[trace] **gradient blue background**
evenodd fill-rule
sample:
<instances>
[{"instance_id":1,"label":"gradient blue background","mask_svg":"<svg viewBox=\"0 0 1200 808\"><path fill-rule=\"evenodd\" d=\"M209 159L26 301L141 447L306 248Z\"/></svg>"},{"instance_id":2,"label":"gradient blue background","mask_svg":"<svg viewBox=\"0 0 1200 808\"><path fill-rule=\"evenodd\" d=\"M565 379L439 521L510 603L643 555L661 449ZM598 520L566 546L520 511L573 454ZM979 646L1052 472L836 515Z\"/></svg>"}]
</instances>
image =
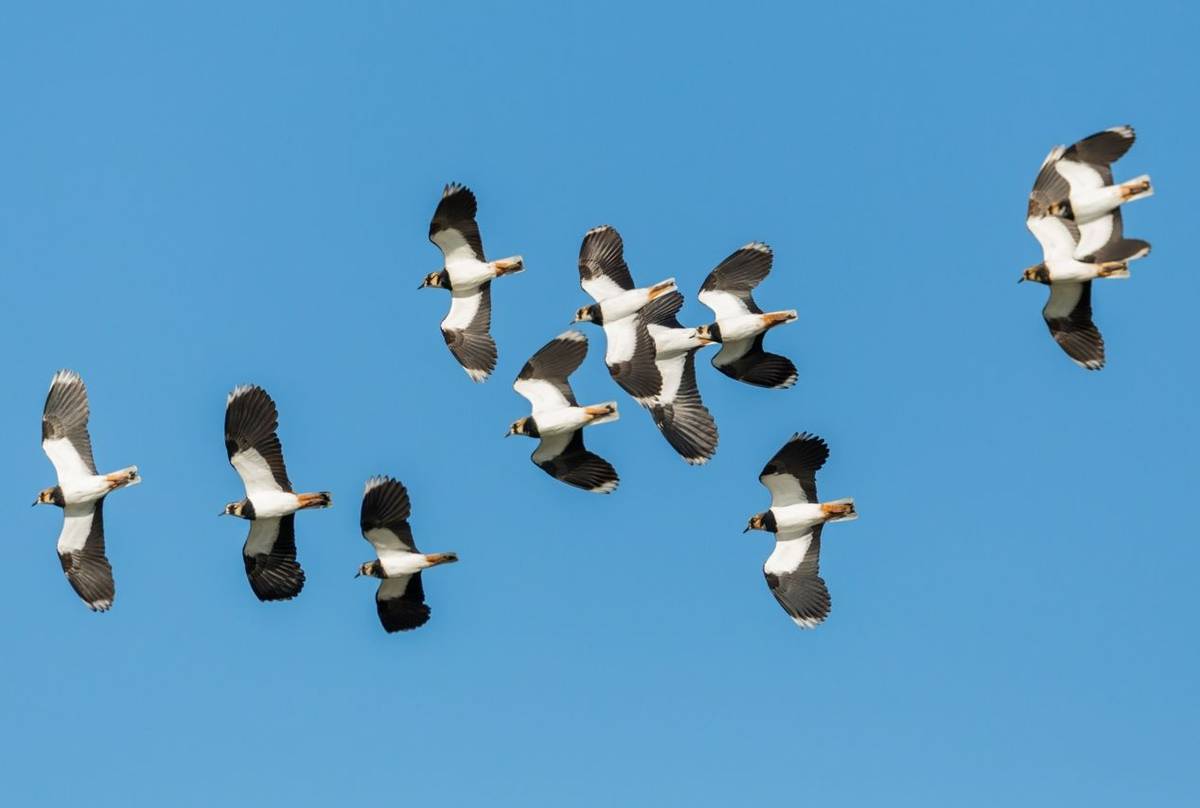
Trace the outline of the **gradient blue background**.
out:
<instances>
[{"instance_id":1,"label":"gradient blue background","mask_svg":"<svg viewBox=\"0 0 1200 808\"><path fill-rule=\"evenodd\" d=\"M935 7L606 4L485 7L423 3L275 4L46 4L5 10L0 33L0 254L5 393L0 399L0 511L7 547L0 573L0 796L7 805L866 805L1185 805L1197 794L1197 537L1196 226L1196 11L1186 4L1089 3ZM771 243L777 263L757 295L765 307L797 307L801 319L770 337L801 369L797 387L777 393L735 385L701 361L700 386L721 427L721 448L708 468L687 468L604 372L599 331L575 383L582 400L620 399L624 418L587 438L622 474L615 496L589 496L556 483L528 462L534 443L500 436L528 407L508 386L525 359L586 303L574 266L583 231L602 222L619 227L637 280L675 276L689 296L684 321L708 320L692 295L712 265L749 239ZM1048 147L1127 121L1139 134L1118 175L1153 174L1158 195L1127 209L1127 231L1155 245L1127 282L1100 283L1095 303L1110 362L1100 374L1076 369L1052 342L1039 316L1044 289L1014 282L1040 252L1022 224L1027 190ZM308 586L292 604L259 604L240 568L245 524L215 514L241 492L220 438L225 392L240 382L262 383L279 402L287 461L298 487L333 489L336 507L297 518ZM53 371L78 369L90 385L96 458L104 470L138 462L146 483L113 496L105 513L119 596L111 614L90 615L66 585L53 551L61 515L27 504L54 474L39 445L39 413ZM835 605L816 632L797 631L767 592L760 569L772 539L739 531L769 501L755 474L794 430L817 431L832 445L822 493L857 498L863 518L827 530L822 565ZM448 298L415 286L441 260L425 233L444 181L475 188L488 253L525 255L528 271L494 288L500 366L490 383L473 386L447 353L437 328ZM463 562L425 576L433 620L410 635L385 636L374 615L373 583L351 577L371 551L357 532L360 486L373 473L394 473L410 487L421 549L459 551Z\"/></svg>"}]
</instances>

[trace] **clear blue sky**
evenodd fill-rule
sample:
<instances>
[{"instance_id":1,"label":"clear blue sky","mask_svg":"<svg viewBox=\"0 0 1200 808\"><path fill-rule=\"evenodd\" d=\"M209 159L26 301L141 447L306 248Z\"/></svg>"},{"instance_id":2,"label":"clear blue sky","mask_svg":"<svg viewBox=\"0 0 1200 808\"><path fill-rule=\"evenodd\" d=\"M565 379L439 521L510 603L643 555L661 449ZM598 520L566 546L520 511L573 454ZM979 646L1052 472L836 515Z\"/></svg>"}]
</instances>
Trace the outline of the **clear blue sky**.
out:
<instances>
[{"instance_id":1,"label":"clear blue sky","mask_svg":"<svg viewBox=\"0 0 1200 808\"><path fill-rule=\"evenodd\" d=\"M997 8L755 5L659 8L623 3L443 9L431 3L237 4L10 5L0 28L0 249L4 394L0 399L0 517L3 521L0 800L11 805L578 805L1183 805L1197 793L1197 483L1196 249L1196 10L1186 4L1008 2ZM750 239L770 242L777 262L758 299L801 316L770 339L800 367L795 389L771 393L733 384L702 361L699 384L720 425L721 447L709 467L687 468L604 372L599 331L575 385L583 400L621 399L623 419L588 436L623 476L618 494L592 497L557 484L529 463L533 442L500 436L528 407L508 386L523 362L584 304L575 262L583 231L602 222L619 227L637 280L675 276L689 296L684 321L710 317L692 295L713 264ZM1014 283L1040 253L1023 226L1025 196L1047 148L1126 121L1139 133L1119 175L1153 174L1158 195L1127 210L1127 232L1155 245L1129 281L1099 284L1095 304L1110 367L1091 375L1070 364L1040 320L1044 289ZM278 399L287 460L298 487L335 491L335 508L297 517L307 588L295 603L263 606L252 597L240 566L245 524L215 515L241 492L220 437L225 392L253 381ZM105 469L139 463L146 483L113 496L105 514L119 597L111 614L89 614L69 590L53 552L61 515L28 504L54 474L40 447L39 414L52 372L78 369L91 389L95 457ZM772 539L740 530L769 501L755 474L794 430L814 430L832 446L822 493L857 497L862 519L828 529L822 563L835 608L819 631L799 632L769 595L760 572ZM415 287L441 260L425 233L443 182L475 188L488 252L525 255L528 272L494 288L500 367L490 383L473 386L447 353L438 330L447 296ZM463 562L426 575L433 620L411 635L385 636L374 615L373 584L351 576L372 554L356 529L361 484L381 472L408 484L421 549L459 551Z\"/></svg>"}]
</instances>

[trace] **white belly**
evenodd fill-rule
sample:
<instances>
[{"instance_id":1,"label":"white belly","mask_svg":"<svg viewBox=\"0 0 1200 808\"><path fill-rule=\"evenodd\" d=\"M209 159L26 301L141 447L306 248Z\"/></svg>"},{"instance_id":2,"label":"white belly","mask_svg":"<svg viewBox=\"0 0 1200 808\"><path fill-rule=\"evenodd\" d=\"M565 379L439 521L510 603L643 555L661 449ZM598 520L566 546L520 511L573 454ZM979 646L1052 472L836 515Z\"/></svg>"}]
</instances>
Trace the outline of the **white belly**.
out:
<instances>
[{"instance_id":1,"label":"white belly","mask_svg":"<svg viewBox=\"0 0 1200 808\"><path fill-rule=\"evenodd\" d=\"M472 258L465 258L448 262L445 268L450 278L452 289L461 290L474 288L491 279L495 276L494 268L488 263L479 261Z\"/></svg>"},{"instance_id":2,"label":"white belly","mask_svg":"<svg viewBox=\"0 0 1200 808\"><path fill-rule=\"evenodd\" d=\"M1083 224L1106 214L1119 206L1121 201L1119 186L1106 186L1097 188L1085 188L1077 191L1073 189L1070 198L1072 211L1077 224Z\"/></svg>"},{"instance_id":3,"label":"white belly","mask_svg":"<svg viewBox=\"0 0 1200 808\"><path fill-rule=\"evenodd\" d=\"M249 498L254 509L256 518L276 518L295 513L299 508L299 500L294 493L279 491L259 491Z\"/></svg>"},{"instance_id":4,"label":"white belly","mask_svg":"<svg viewBox=\"0 0 1200 808\"><path fill-rule=\"evenodd\" d=\"M582 407L564 407L558 409L542 412L535 417L535 421L539 434L543 436L553 435L573 432L586 424L590 419Z\"/></svg>"},{"instance_id":5,"label":"white belly","mask_svg":"<svg viewBox=\"0 0 1200 808\"><path fill-rule=\"evenodd\" d=\"M74 478L61 484L64 499L67 504L81 504L91 502L99 499L111 490L110 483L102 476L96 475L84 477Z\"/></svg>"},{"instance_id":6,"label":"white belly","mask_svg":"<svg viewBox=\"0 0 1200 808\"><path fill-rule=\"evenodd\" d=\"M752 338L766 330L762 315L756 313L718 320L718 325L722 341L729 342Z\"/></svg>"},{"instance_id":7,"label":"white belly","mask_svg":"<svg viewBox=\"0 0 1200 808\"><path fill-rule=\"evenodd\" d=\"M674 328L656 325L649 325L648 329L654 341L656 350L656 359L665 359L677 356L701 345L701 343L696 339L696 328Z\"/></svg>"},{"instance_id":8,"label":"white belly","mask_svg":"<svg viewBox=\"0 0 1200 808\"><path fill-rule=\"evenodd\" d=\"M641 310L649 301L648 289L640 288L623 292L617 296L605 299L600 303L603 318L606 323L619 320L629 316Z\"/></svg>"},{"instance_id":9,"label":"white belly","mask_svg":"<svg viewBox=\"0 0 1200 808\"><path fill-rule=\"evenodd\" d=\"M777 530L781 532L806 530L826 521L825 515L819 503L801 503L793 505L771 509L776 520Z\"/></svg>"},{"instance_id":10,"label":"white belly","mask_svg":"<svg viewBox=\"0 0 1200 808\"><path fill-rule=\"evenodd\" d=\"M1047 264L1051 281L1063 282L1068 281L1083 281L1096 279L1098 270L1097 265L1077 261L1070 260L1051 262Z\"/></svg>"}]
</instances>

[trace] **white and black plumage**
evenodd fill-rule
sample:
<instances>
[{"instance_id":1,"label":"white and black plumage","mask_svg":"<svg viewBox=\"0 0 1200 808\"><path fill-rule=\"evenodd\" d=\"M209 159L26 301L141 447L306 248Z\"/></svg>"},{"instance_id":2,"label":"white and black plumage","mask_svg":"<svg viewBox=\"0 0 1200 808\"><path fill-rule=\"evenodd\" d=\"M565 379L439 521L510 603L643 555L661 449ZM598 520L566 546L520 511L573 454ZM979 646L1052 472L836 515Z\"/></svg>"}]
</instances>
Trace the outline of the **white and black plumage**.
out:
<instances>
[{"instance_id":1,"label":"white and black plumage","mask_svg":"<svg viewBox=\"0 0 1200 808\"><path fill-rule=\"evenodd\" d=\"M1070 218L1082 225L1115 211L1124 203L1151 196L1153 192L1150 178L1147 174L1120 184L1114 184L1111 165L1125 154L1134 143L1135 133L1131 126L1119 126L1088 136L1069 147L1055 146L1044 160L1029 199L1027 218L1055 215ZM1096 247L1085 246L1085 251L1091 253Z\"/></svg>"},{"instance_id":2,"label":"white and black plumage","mask_svg":"<svg viewBox=\"0 0 1200 808\"><path fill-rule=\"evenodd\" d=\"M711 341L698 335L696 328L686 328L679 323L677 316L685 301L680 292L670 292L649 303L640 313L655 343L655 360L662 382L661 389L649 406L654 421L671 446L691 465L705 464L715 453L718 440L718 429L710 412L704 405L698 387L695 369L695 353Z\"/></svg>"},{"instance_id":3,"label":"white and black plumage","mask_svg":"<svg viewBox=\"0 0 1200 808\"><path fill-rule=\"evenodd\" d=\"M421 571L441 564L455 562L459 559L455 553L422 554L417 550L408 521L411 509L409 495L403 484L393 478L378 476L366 481L359 524L363 535L375 548L377 560L362 564L356 576L364 575L381 579L376 595L377 614L384 629L390 633L413 629L423 625L429 620L430 610L425 601Z\"/></svg>"},{"instance_id":4,"label":"white and black plumage","mask_svg":"<svg viewBox=\"0 0 1200 808\"><path fill-rule=\"evenodd\" d=\"M591 229L585 235L580 249L579 268L581 286L597 303L577 310L574 322L592 322L602 326L607 340L605 362L614 380L628 393L647 407L661 391L662 379L655 362L655 344L638 312L649 302L675 289L675 279L669 279L645 288L636 288L624 259L622 239L616 229L606 225Z\"/></svg>"},{"instance_id":5,"label":"white and black plumage","mask_svg":"<svg viewBox=\"0 0 1200 808\"><path fill-rule=\"evenodd\" d=\"M857 519L854 499L843 499L822 503L818 500L815 475L828 458L829 451L824 441L815 435L797 433L770 459L758 477L771 493L771 508L750 518L746 530L764 530L775 534L776 546L764 565L764 573L768 587L776 599L796 624L802 628L814 628L826 619L832 603L825 582L819 575L819 554L823 525L828 522Z\"/></svg>"},{"instance_id":6,"label":"white and black plumage","mask_svg":"<svg viewBox=\"0 0 1200 808\"><path fill-rule=\"evenodd\" d=\"M715 323L697 329L702 337L722 343L722 348L712 359L712 365L729 377L756 386L778 389L790 387L797 381L795 365L788 358L764 351L763 342L766 331L774 327L797 319L796 310L789 310L764 313L753 300L752 291L770 272L773 259L772 250L764 243L752 242L737 250L720 263L704 281L698 295L700 302L712 309L717 319Z\"/></svg>"},{"instance_id":7,"label":"white and black plumage","mask_svg":"<svg viewBox=\"0 0 1200 808\"><path fill-rule=\"evenodd\" d=\"M523 259L519 256L486 262L479 229L475 219L477 208L475 196L468 188L455 182L446 186L430 225L429 238L442 251L444 262L443 270L428 275L419 288L432 287L449 289L452 296L450 311L441 324L441 331L448 347L473 381L480 382L486 379L495 367L497 356L496 345L490 333L491 309L490 283L493 278L523 271Z\"/></svg>"},{"instance_id":8,"label":"white and black plumage","mask_svg":"<svg viewBox=\"0 0 1200 808\"><path fill-rule=\"evenodd\" d=\"M227 504L222 513L251 521L249 534L243 548L245 571L254 594L262 601L286 600L295 597L303 588L306 575L296 559L294 515L298 510L331 507L332 497L329 492L295 493L289 480L277 434L278 418L275 403L260 386L239 386L228 395L225 417L225 443L229 460L243 482L246 496L239 502Z\"/></svg>"},{"instance_id":9,"label":"white and black plumage","mask_svg":"<svg viewBox=\"0 0 1200 808\"><path fill-rule=\"evenodd\" d=\"M115 586L111 566L106 556L103 523L103 500L113 490L141 483L137 467L131 466L109 474L98 474L93 458L88 425L90 410L86 388L79 374L69 370L60 370L54 376L45 402L42 420L42 446L56 470L58 485L42 490L33 504L52 504L64 509L64 522L57 544L57 551L64 572L75 591L88 607L96 612L111 609L115 595Z\"/></svg>"},{"instance_id":10,"label":"white and black plumage","mask_svg":"<svg viewBox=\"0 0 1200 808\"><path fill-rule=\"evenodd\" d=\"M567 379L584 361L587 351L587 340L585 334L572 330L557 336L536 352L523 367L513 385L514 390L531 402L532 414L513 423L507 434L540 438L539 445L531 456L534 464L551 476L567 484L594 493L610 493L618 487L618 475L610 463L584 448L583 427L619 420L617 402L580 407Z\"/></svg>"}]
</instances>

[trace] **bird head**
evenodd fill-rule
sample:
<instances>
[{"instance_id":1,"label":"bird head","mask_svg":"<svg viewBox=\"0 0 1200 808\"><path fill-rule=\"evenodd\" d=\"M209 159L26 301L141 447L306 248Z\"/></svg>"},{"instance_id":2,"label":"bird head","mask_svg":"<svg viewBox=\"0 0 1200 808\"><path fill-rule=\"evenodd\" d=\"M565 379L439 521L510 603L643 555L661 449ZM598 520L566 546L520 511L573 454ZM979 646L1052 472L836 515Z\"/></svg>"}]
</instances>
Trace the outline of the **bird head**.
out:
<instances>
[{"instance_id":1,"label":"bird head","mask_svg":"<svg viewBox=\"0 0 1200 808\"><path fill-rule=\"evenodd\" d=\"M32 504L35 506L41 504L53 504L63 508L64 502L61 487L55 486L41 490Z\"/></svg>"},{"instance_id":2,"label":"bird head","mask_svg":"<svg viewBox=\"0 0 1200 808\"><path fill-rule=\"evenodd\" d=\"M248 504L246 500L238 502L228 503L218 515L229 515L241 518L249 518L246 513Z\"/></svg>"},{"instance_id":3,"label":"bird head","mask_svg":"<svg viewBox=\"0 0 1200 808\"><path fill-rule=\"evenodd\" d=\"M509 428L505 436L522 435L533 437L538 437L538 431L535 423L532 417L524 417L512 423Z\"/></svg>"},{"instance_id":4,"label":"bird head","mask_svg":"<svg viewBox=\"0 0 1200 808\"><path fill-rule=\"evenodd\" d=\"M696 337L704 344L721 343L721 335L719 325L715 323L708 325L704 325L696 327Z\"/></svg>"},{"instance_id":5,"label":"bird head","mask_svg":"<svg viewBox=\"0 0 1200 808\"><path fill-rule=\"evenodd\" d=\"M749 520L747 526L742 533L745 533L754 530L760 530L768 532L775 532L776 526L774 515L769 511L753 515Z\"/></svg>"},{"instance_id":6,"label":"bird head","mask_svg":"<svg viewBox=\"0 0 1200 808\"><path fill-rule=\"evenodd\" d=\"M440 271L429 273L423 280L418 289L429 288L449 288L448 275L444 269Z\"/></svg>"},{"instance_id":7,"label":"bird head","mask_svg":"<svg viewBox=\"0 0 1200 808\"><path fill-rule=\"evenodd\" d=\"M589 322L599 324L603 323L599 304L592 304L592 305L579 308L572 323Z\"/></svg>"},{"instance_id":8,"label":"bird head","mask_svg":"<svg viewBox=\"0 0 1200 808\"><path fill-rule=\"evenodd\" d=\"M1025 269L1018 283L1029 281L1046 284L1050 284L1050 273L1044 262Z\"/></svg>"},{"instance_id":9,"label":"bird head","mask_svg":"<svg viewBox=\"0 0 1200 808\"><path fill-rule=\"evenodd\" d=\"M366 562L360 565L355 576L356 578L362 576L383 578L382 571L380 567L380 563L377 559L376 561Z\"/></svg>"}]
</instances>

